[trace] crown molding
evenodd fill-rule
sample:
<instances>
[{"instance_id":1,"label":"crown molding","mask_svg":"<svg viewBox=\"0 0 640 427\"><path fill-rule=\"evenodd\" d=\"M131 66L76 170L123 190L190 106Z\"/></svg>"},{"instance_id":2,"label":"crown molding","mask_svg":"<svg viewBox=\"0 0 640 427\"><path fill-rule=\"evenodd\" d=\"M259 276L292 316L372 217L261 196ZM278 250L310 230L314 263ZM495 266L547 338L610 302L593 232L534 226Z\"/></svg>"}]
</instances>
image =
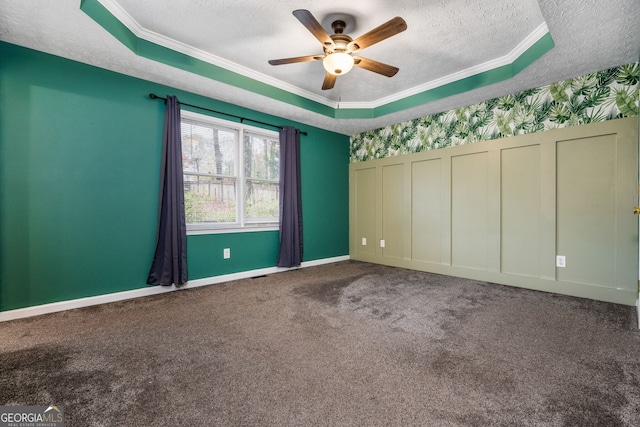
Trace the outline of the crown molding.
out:
<instances>
[{"instance_id":1,"label":"crown molding","mask_svg":"<svg viewBox=\"0 0 640 427\"><path fill-rule=\"evenodd\" d=\"M338 107L338 103L316 94L258 72L213 54L147 29L143 27L124 9L114 0L97 0L106 9L138 38L203 61L249 78L286 91L291 93L325 105L335 109Z\"/></svg>"},{"instance_id":2,"label":"crown molding","mask_svg":"<svg viewBox=\"0 0 640 427\"><path fill-rule=\"evenodd\" d=\"M177 66L194 73L319 114L336 119L351 119L374 118L399 111L510 78L554 47L547 25L543 22L513 49L506 55L371 102L336 102L253 70L144 28L119 5L116 0L82 0L80 9L136 54L172 66ZM191 58L205 66L190 66L176 65L175 57L182 55ZM159 47L161 52L150 53L142 45Z\"/></svg>"},{"instance_id":3,"label":"crown molding","mask_svg":"<svg viewBox=\"0 0 640 427\"><path fill-rule=\"evenodd\" d=\"M510 52L503 56L466 69L425 83L383 98L370 102L341 102L339 108L342 109L372 109L422 93L463 79L483 73L488 72L501 67L513 64L517 59L549 33L546 22L543 22Z\"/></svg>"}]
</instances>

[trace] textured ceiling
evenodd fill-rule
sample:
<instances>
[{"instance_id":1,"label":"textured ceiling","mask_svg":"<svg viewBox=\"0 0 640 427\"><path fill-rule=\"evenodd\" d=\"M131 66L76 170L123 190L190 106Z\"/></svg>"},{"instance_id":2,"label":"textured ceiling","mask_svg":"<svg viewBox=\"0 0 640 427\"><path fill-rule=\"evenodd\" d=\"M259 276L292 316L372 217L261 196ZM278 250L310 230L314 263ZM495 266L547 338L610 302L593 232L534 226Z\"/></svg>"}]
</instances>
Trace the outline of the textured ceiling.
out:
<instances>
[{"instance_id":1,"label":"textured ceiling","mask_svg":"<svg viewBox=\"0 0 640 427\"><path fill-rule=\"evenodd\" d=\"M465 0L442 0L427 2L373 0L349 3L341 0L283 2L235 1L213 9L210 1L192 1L187 8L179 2L168 2L162 13L149 13L158 9L156 0L114 0L143 28L204 51L267 76L272 77L333 101L350 102L371 102L483 63L507 54L544 22L536 0L477 0L472 2ZM291 13L294 8L308 9L330 34L331 17L338 11L352 17L345 32L356 37L398 15L407 20L408 30L363 50L360 55L399 67L401 71L396 77L390 78L356 68L344 76L339 77L337 86L333 90L321 91L324 70L320 61L286 65L274 67L267 63L268 59L323 54L322 47L314 37Z\"/></svg>"},{"instance_id":2,"label":"textured ceiling","mask_svg":"<svg viewBox=\"0 0 640 427\"><path fill-rule=\"evenodd\" d=\"M101 0L105 7L117 10L119 19L145 36L217 58L218 64L252 78L333 107L382 104L389 99L400 99L418 88L508 56L541 28L550 33L556 46L515 76L505 81L371 119L336 119L136 55L80 9L80 0L3 0L0 4L0 40L39 50L316 126L346 134L351 134L573 77L638 60L640 56L640 6L636 0L601 1L593 0L402 0L322 1L270 1L248 0L221 1L193 0ZM394 78L388 78L358 68L339 78L335 88L329 91L320 90L324 72L320 61L273 67L266 62L270 59L323 53L320 44L291 13L295 9L309 9L330 33L330 22L340 15L348 19L346 32L354 38L396 16L404 17L409 27L406 31L362 51L362 56L397 66L401 70Z\"/></svg>"}]
</instances>

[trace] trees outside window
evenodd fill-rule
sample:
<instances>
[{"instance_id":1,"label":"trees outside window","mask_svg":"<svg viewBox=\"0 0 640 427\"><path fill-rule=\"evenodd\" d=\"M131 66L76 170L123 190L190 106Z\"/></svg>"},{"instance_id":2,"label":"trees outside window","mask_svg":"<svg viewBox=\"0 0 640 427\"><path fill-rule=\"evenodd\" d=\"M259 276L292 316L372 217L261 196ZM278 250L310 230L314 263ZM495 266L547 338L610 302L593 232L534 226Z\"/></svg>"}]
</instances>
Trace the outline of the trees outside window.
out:
<instances>
[{"instance_id":1,"label":"trees outside window","mask_svg":"<svg viewBox=\"0 0 640 427\"><path fill-rule=\"evenodd\" d=\"M279 212L279 149L278 133L225 121L182 110L182 145L185 194L185 211L188 231L225 230L232 228L252 228L277 227Z\"/></svg>"}]
</instances>

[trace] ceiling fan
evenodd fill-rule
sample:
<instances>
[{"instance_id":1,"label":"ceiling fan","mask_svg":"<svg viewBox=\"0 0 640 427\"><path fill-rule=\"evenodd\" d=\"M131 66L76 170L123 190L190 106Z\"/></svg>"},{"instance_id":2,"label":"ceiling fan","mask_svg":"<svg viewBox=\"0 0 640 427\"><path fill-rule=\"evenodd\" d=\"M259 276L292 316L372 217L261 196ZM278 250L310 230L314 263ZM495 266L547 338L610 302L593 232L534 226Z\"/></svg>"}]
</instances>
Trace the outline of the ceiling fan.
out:
<instances>
[{"instance_id":1,"label":"ceiling fan","mask_svg":"<svg viewBox=\"0 0 640 427\"><path fill-rule=\"evenodd\" d=\"M323 47L324 55L315 55L269 60L269 64L276 65L322 60L326 73L321 90L333 89L338 75L346 74L354 66L389 77L394 76L399 70L399 68L359 56L352 55L363 49L399 33L407 29L407 24L402 18L396 17L353 40L350 36L344 33L347 24L342 20L336 20L331 24L334 35L329 35L322 26L308 10L301 9L292 11L294 16L319 40Z\"/></svg>"}]
</instances>

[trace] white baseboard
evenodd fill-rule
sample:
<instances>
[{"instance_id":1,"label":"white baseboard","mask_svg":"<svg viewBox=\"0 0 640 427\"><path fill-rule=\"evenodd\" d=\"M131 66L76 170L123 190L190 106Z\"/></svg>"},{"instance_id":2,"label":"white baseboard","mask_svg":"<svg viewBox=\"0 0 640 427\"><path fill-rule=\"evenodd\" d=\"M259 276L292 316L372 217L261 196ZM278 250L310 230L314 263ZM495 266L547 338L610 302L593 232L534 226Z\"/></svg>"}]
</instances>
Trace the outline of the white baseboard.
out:
<instances>
[{"instance_id":1,"label":"white baseboard","mask_svg":"<svg viewBox=\"0 0 640 427\"><path fill-rule=\"evenodd\" d=\"M193 280L178 288L174 286L150 286L138 289L59 302L0 312L0 322L35 316L101 304L176 291L226 282L241 279L271 274L296 269L350 260L350 255L343 256L303 262L300 267L289 268L273 267L247 271L225 275Z\"/></svg>"}]
</instances>

